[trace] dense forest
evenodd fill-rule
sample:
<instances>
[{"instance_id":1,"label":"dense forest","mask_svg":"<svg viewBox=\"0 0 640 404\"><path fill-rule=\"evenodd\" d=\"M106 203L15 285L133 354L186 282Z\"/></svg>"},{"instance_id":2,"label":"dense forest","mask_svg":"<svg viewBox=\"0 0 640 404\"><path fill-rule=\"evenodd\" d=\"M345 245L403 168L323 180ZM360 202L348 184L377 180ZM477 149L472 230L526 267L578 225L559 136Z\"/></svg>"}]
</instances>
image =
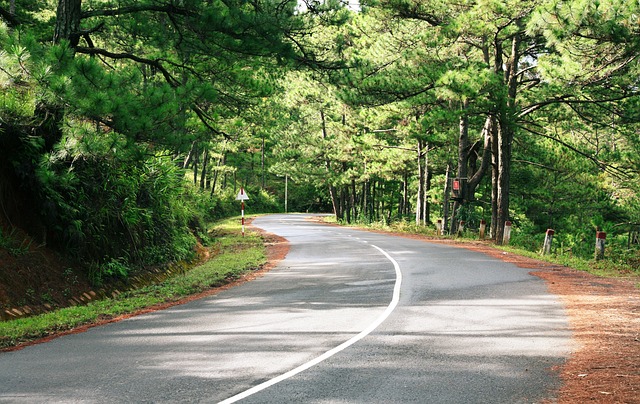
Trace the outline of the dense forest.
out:
<instances>
[{"instance_id":1,"label":"dense forest","mask_svg":"<svg viewBox=\"0 0 640 404\"><path fill-rule=\"evenodd\" d=\"M242 0L0 0L0 246L16 227L27 232L36 245L47 245L88 266L96 278L127 273L132 268L192 258L198 237L206 237L206 223L212 219L239 214L235 194L244 186L250 197L247 212L301 211L333 212L339 221L354 223L402 223L434 229L439 219L446 233L475 232L485 220L489 237L502 244L506 222L512 223L511 243L535 250L540 250L546 229L555 229L557 254L593 257L596 231L606 232L608 256L628 261L638 258L640 150L640 4L635 0L369 0L348 4L340 1Z\"/></svg>"}]
</instances>

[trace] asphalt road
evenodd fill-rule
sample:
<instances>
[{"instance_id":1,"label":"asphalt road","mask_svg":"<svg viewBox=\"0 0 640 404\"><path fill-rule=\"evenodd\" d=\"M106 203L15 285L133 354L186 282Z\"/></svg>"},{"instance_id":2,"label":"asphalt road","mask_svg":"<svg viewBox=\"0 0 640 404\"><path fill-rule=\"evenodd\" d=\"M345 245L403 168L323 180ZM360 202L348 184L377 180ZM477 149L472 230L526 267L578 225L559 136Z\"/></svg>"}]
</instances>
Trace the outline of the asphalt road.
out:
<instances>
[{"instance_id":1,"label":"asphalt road","mask_svg":"<svg viewBox=\"0 0 640 404\"><path fill-rule=\"evenodd\" d=\"M528 271L468 250L404 238L318 224L306 220L304 215L273 215L254 220L254 225L287 238L292 246L286 259L264 277L208 298L96 328L17 351L0 354L0 402L56 402L127 403L138 402L357 403L535 403L552 396L560 381L550 368L563 362L571 349L567 319L559 301L547 291L544 282L530 275Z\"/></svg>"}]
</instances>

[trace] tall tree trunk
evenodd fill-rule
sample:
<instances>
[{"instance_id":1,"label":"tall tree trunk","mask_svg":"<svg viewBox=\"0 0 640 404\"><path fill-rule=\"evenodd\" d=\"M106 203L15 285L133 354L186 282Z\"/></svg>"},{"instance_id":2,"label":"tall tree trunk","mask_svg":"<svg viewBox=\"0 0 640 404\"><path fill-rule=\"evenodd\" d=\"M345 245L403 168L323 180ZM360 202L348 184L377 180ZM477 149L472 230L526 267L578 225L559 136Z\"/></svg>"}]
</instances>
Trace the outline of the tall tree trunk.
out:
<instances>
[{"instance_id":1,"label":"tall tree trunk","mask_svg":"<svg viewBox=\"0 0 640 404\"><path fill-rule=\"evenodd\" d=\"M459 119L459 133L458 158L457 177L462 180L464 184L468 178L468 167L470 150L469 131L469 119L466 110L468 107L468 101L465 101L463 107L463 112ZM460 189L459 194L461 201L465 201L467 198L465 190L465 186L461 186Z\"/></svg>"},{"instance_id":2,"label":"tall tree trunk","mask_svg":"<svg viewBox=\"0 0 640 404\"><path fill-rule=\"evenodd\" d=\"M195 187L197 184L198 172L199 152L197 144L195 147L193 161L193 181Z\"/></svg>"},{"instance_id":3,"label":"tall tree trunk","mask_svg":"<svg viewBox=\"0 0 640 404\"><path fill-rule=\"evenodd\" d=\"M357 203L356 182L354 178L351 181L351 199L352 213L352 217L355 222L358 218Z\"/></svg>"},{"instance_id":4,"label":"tall tree trunk","mask_svg":"<svg viewBox=\"0 0 640 404\"><path fill-rule=\"evenodd\" d=\"M370 221L373 221L372 222L377 220L377 181L374 179L371 183L370 188L371 186L371 191L370 212Z\"/></svg>"},{"instance_id":5,"label":"tall tree trunk","mask_svg":"<svg viewBox=\"0 0 640 404\"><path fill-rule=\"evenodd\" d=\"M425 195L430 191L431 187L431 182L433 174L429 169L427 157L427 154L425 154L425 170L427 170L427 173L425 177L425 184L424 188L425 198L425 202L423 206L423 215L425 224L431 223L430 218L430 206L431 208L429 197Z\"/></svg>"},{"instance_id":6,"label":"tall tree trunk","mask_svg":"<svg viewBox=\"0 0 640 404\"><path fill-rule=\"evenodd\" d=\"M188 153L183 162L183 169L189 168L188 167L191 162L196 145L196 141L194 141L193 143L192 141L191 147Z\"/></svg>"},{"instance_id":7,"label":"tall tree trunk","mask_svg":"<svg viewBox=\"0 0 640 404\"><path fill-rule=\"evenodd\" d=\"M207 147L205 147L203 153L204 156L201 170L200 187L201 189L205 189L205 186L207 178L207 171L208 165L210 158L209 151Z\"/></svg>"},{"instance_id":8,"label":"tall tree trunk","mask_svg":"<svg viewBox=\"0 0 640 404\"><path fill-rule=\"evenodd\" d=\"M518 68L520 55L519 50L521 39L521 34L517 34L513 37L510 55L509 59L505 65L505 79L507 87L507 95L500 112L497 143L498 143L498 160L497 199L496 244L502 244L505 223L509 218L509 206L510 174L512 154L512 144L515 132L515 112L516 104ZM517 25L521 25L520 21Z\"/></svg>"},{"instance_id":9,"label":"tall tree trunk","mask_svg":"<svg viewBox=\"0 0 640 404\"><path fill-rule=\"evenodd\" d=\"M262 137L261 158L261 188L265 190L265 136L263 132Z\"/></svg>"},{"instance_id":10,"label":"tall tree trunk","mask_svg":"<svg viewBox=\"0 0 640 404\"><path fill-rule=\"evenodd\" d=\"M451 191L450 187L451 177L451 164L447 164L445 179L444 199L443 204L444 202L443 211L443 234L447 234L446 233L449 227L449 223L450 195Z\"/></svg>"},{"instance_id":11,"label":"tall tree trunk","mask_svg":"<svg viewBox=\"0 0 640 404\"><path fill-rule=\"evenodd\" d=\"M380 220L384 221L386 216L386 190L387 186L386 181L382 180L380 180L378 185L379 203L379 220Z\"/></svg>"},{"instance_id":12,"label":"tall tree trunk","mask_svg":"<svg viewBox=\"0 0 640 404\"><path fill-rule=\"evenodd\" d=\"M369 182L370 181L366 180L362 183L362 197L360 201L360 217L364 220L366 221L368 216L368 209L367 204L368 202Z\"/></svg>"},{"instance_id":13,"label":"tall tree trunk","mask_svg":"<svg viewBox=\"0 0 640 404\"><path fill-rule=\"evenodd\" d=\"M217 184L219 173L219 169L221 164L222 158L223 157L221 157L217 159L216 166L213 173L213 178L211 186L211 190L210 194L212 197L215 193L215 191Z\"/></svg>"},{"instance_id":14,"label":"tall tree trunk","mask_svg":"<svg viewBox=\"0 0 640 404\"><path fill-rule=\"evenodd\" d=\"M498 165L498 158L499 154L498 151L499 147L498 140L498 127L491 133L492 141L491 139L492 159L491 182L491 213L490 236L494 240L496 239L498 218L498 172L499 174Z\"/></svg>"},{"instance_id":15,"label":"tall tree trunk","mask_svg":"<svg viewBox=\"0 0 640 404\"><path fill-rule=\"evenodd\" d=\"M346 217L347 224L351 222L350 210L348 207L348 200L347 202L348 194L348 189L346 185L344 185L340 187L340 199L339 197L340 211L342 212L342 216L341 219L343 219Z\"/></svg>"},{"instance_id":16,"label":"tall tree trunk","mask_svg":"<svg viewBox=\"0 0 640 404\"><path fill-rule=\"evenodd\" d=\"M408 172L405 168L405 170L403 174L403 186L402 205L402 209L401 214L403 218L407 217L409 213L409 185Z\"/></svg>"},{"instance_id":17,"label":"tall tree trunk","mask_svg":"<svg viewBox=\"0 0 640 404\"><path fill-rule=\"evenodd\" d=\"M337 191L334 185L331 184L331 163L328 156L325 153L324 156L325 170L327 174L327 180L328 188L332 204L334 214L338 220L343 220L343 212L340 205L338 198ZM323 110L320 110L321 123L322 127L322 139L326 141L327 135L326 118Z\"/></svg>"},{"instance_id":18,"label":"tall tree trunk","mask_svg":"<svg viewBox=\"0 0 640 404\"><path fill-rule=\"evenodd\" d=\"M418 188L416 202L416 211L415 222L418 227L424 223L423 211L423 207L425 202L424 197L425 193L423 187L424 187L425 171L422 158L423 157L424 141L419 138L417 148L417 156L418 180Z\"/></svg>"},{"instance_id":19,"label":"tall tree trunk","mask_svg":"<svg viewBox=\"0 0 640 404\"><path fill-rule=\"evenodd\" d=\"M468 168L470 151L469 130L469 121L468 116L465 111L468 107L468 101L463 102L463 112L459 118L459 129L458 156L457 175L459 187L457 198L454 201L451 220L451 232L454 234L457 230L459 218L459 210L467 199L466 184L468 177Z\"/></svg>"},{"instance_id":20,"label":"tall tree trunk","mask_svg":"<svg viewBox=\"0 0 640 404\"><path fill-rule=\"evenodd\" d=\"M508 219L509 211L509 195L510 173L511 149L511 142L513 138L513 134L509 127L507 125L498 129L498 165L497 188L497 203L496 244L502 244L504 225Z\"/></svg>"},{"instance_id":21,"label":"tall tree trunk","mask_svg":"<svg viewBox=\"0 0 640 404\"><path fill-rule=\"evenodd\" d=\"M79 42L80 37L81 5L81 0L59 0L57 8L56 21L54 29L54 33L53 42L57 44L64 40L69 41L71 48L76 48Z\"/></svg>"},{"instance_id":22,"label":"tall tree trunk","mask_svg":"<svg viewBox=\"0 0 640 404\"><path fill-rule=\"evenodd\" d=\"M474 163L473 172L468 174L471 176L466 183L466 194L469 200L474 200L475 191L490 165L492 156L492 142L493 134L496 129L495 118L494 114L490 114L485 120L482 132L483 140L483 144L482 159L479 167L476 171Z\"/></svg>"},{"instance_id":23,"label":"tall tree trunk","mask_svg":"<svg viewBox=\"0 0 640 404\"><path fill-rule=\"evenodd\" d=\"M360 216L363 220L367 220L368 210L367 204L369 199L368 195L369 189L369 180L367 177L367 163L366 158L363 163L364 180L362 184L362 197L360 200Z\"/></svg>"}]
</instances>

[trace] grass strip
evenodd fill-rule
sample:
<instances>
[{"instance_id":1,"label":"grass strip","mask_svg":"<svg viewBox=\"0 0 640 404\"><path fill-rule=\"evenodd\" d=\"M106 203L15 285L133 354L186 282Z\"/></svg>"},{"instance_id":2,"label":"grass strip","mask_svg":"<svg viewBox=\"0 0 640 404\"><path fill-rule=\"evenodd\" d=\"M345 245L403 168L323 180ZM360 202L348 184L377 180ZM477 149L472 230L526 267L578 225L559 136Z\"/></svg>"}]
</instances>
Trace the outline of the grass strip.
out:
<instances>
[{"instance_id":1,"label":"grass strip","mask_svg":"<svg viewBox=\"0 0 640 404\"><path fill-rule=\"evenodd\" d=\"M35 316L0 322L0 349L14 346L63 331L66 331L104 319L127 314L162 303L173 302L230 282L266 263L266 255L263 240L256 234L248 232L244 238L240 236L239 227L234 219L229 219L213 227L215 238L209 250L217 252L215 256L203 264L159 283L124 292L116 297L92 302L86 305L63 308L50 312Z\"/></svg>"},{"instance_id":2,"label":"grass strip","mask_svg":"<svg viewBox=\"0 0 640 404\"><path fill-rule=\"evenodd\" d=\"M640 275L637 267L624 263L617 262L610 259L596 260L558 254L543 255L539 252L533 252L513 245L503 246L491 243L491 245L495 248L515 254L559 265L561 265L602 277L624 278L637 279ZM463 242L477 242L477 238L462 237L447 235L437 235L434 227L428 226L418 226L412 223L404 221L400 221L387 224L383 222L361 223L355 223L351 225L337 222L334 217L323 217L322 220L328 223L332 223L348 227L360 227L379 231L408 234L415 234L438 239L445 239ZM640 289L640 282L638 285Z\"/></svg>"}]
</instances>

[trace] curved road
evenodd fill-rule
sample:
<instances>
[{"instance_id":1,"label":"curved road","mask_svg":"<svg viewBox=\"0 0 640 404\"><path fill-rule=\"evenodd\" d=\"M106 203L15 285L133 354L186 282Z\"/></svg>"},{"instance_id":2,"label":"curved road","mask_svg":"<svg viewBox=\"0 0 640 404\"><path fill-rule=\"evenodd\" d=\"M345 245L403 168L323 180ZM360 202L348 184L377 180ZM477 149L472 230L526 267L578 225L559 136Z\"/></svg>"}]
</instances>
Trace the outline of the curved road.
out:
<instances>
[{"instance_id":1,"label":"curved road","mask_svg":"<svg viewBox=\"0 0 640 404\"><path fill-rule=\"evenodd\" d=\"M303 215L271 215L253 220L254 225L287 238L292 246L289 255L264 277L208 298L96 328L17 351L0 354L0 402L54 402L129 403L133 402L352 403L533 403L551 398L560 381L550 368L563 362L571 349L567 320L562 306L538 278L528 275L528 271L468 250L404 238L312 223Z\"/></svg>"}]
</instances>

